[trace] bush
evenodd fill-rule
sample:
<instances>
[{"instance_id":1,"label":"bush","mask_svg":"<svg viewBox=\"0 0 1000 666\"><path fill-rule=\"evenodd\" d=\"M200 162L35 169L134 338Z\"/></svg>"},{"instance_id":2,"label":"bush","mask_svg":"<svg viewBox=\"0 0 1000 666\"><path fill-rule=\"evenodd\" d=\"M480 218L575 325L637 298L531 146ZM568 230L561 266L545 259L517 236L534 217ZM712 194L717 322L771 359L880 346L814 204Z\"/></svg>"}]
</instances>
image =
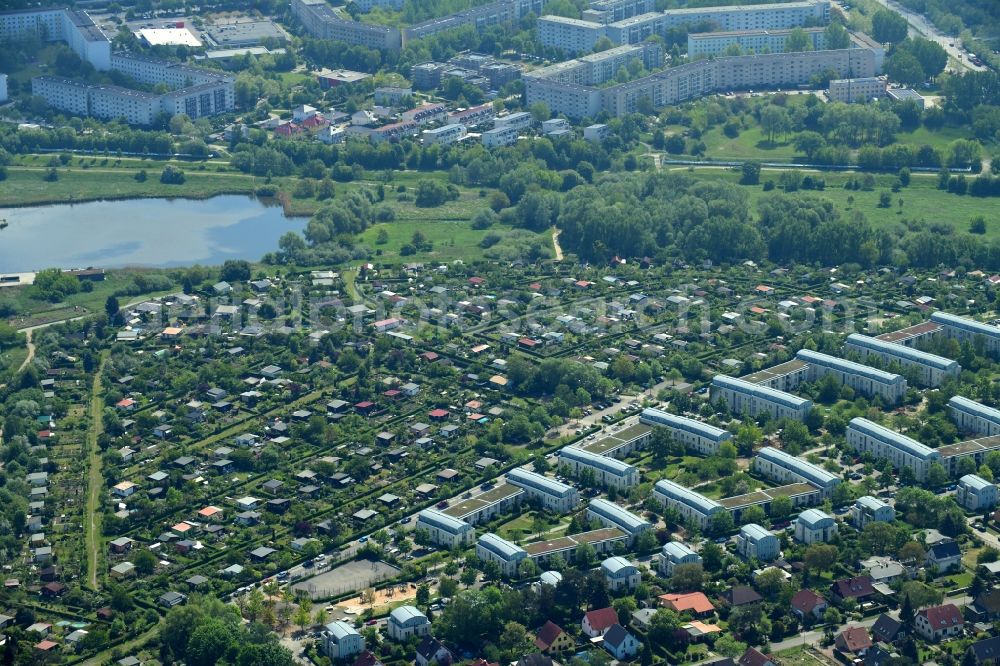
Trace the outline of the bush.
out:
<instances>
[{"instance_id":1,"label":"bush","mask_svg":"<svg viewBox=\"0 0 1000 666\"><path fill-rule=\"evenodd\" d=\"M183 184L185 181L185 175L183 171L172 166L168 165L161 171L160 182L163 184Z\"/></svg>"}]
</instances>

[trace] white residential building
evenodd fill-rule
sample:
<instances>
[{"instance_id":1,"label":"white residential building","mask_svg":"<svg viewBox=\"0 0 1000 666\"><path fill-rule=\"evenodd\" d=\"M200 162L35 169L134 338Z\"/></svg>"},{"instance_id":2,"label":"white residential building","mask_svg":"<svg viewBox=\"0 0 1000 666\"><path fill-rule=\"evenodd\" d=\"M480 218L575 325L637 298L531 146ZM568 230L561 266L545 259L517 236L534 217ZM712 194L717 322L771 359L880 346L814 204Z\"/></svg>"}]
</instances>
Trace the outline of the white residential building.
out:
<instances>
[{"instance_id":1,"label":"white residential building","mask_svg":"<svg viewBox=\"0 0 1000 666\"><path fill-rule=\"evenodd\" d=\"M947 377L957 377L961 370L960 365L955 361L902 345L859 334L850 334L845 343L845 349L858 353L863 358L874 356L880 358L885 363L898 363L901 367L911 369L917 373L919 382L924 386L937 387Z\"/></svg>"},{"instance_id":2,"label":"white residential building","mask_svg":"<svg viewBox=\"0 0 1000 666\"><path fill-rule=\"evenodd\" d=\"M936 462L941 463L941 456L939 452L909 437L861 417L856 417L850 421L846 433L847 444L857 452L870 452L874 458L887 460L896 470L909 467L918 481L923 481L930 466Z\"/></svg>"},{"instance_id":3,"label":"white residential building","mask_svg":"<svg viewBox=\"0 0 1000 666\"><path fill-rule=\"evenodd\" d=\"M683 518L694 523L702 530L710 528L715 515L726 511L723 505L696 492L667 479L656 482L653 492L654 498L669 508L677 510Z\"/></svg>"},{"instance_id":4,"label":"white residential building","mask_svg":"<svg viewBox=\"0 0 1000 666\"><path fill-rule=\"evenodd\" d=\"M597 520L606 527L612 527L620 529L630 535L630 541L635 539L639 534L652 528L652 523L630 512L613 502L602 498L593 498L588 506L588 518Z\"/></svg>"},{"instance_id":5,"label":"white residential building","mask_svg":"<svg viewBox=\"0 0 1000 666\"><path fill-rule=\"evenodd\" d=\"M614 556L603 561L601 565L601 570L605 577L609 588L613 592L617 592L621 590L634 590L640 582L641 577L636 566L625 558L618 556Z\"/></svg>"},{"instance_id":6,"label":"white residential building","mask_svg":"<svg viewBox=\"0 0 1000 666\"><path fill-rule=\"evenodd\" d=\"M727 404L730 411L735 414L745 414L754 417L766 412L776 419L785 418L792 418L800 421L804 420L812 407L812 401L788 393L724 375L715 375L710 390L710 397L713 402L721 400Z\"/></svg>"},{"instance_id":7,"label":"white residential building","mask_svg":"<svg viewBox=\"0 0 1000 666\"><path fill-rule=\"evenodd\" d=\"M854 525L859 531L869 524L875 522L892 522L895 518L895 511L893 507L887 503L877 498L870 496L863 496L858 498L851 509L851 513Z\"/></svg>"},{"instance_id":8,"label":"white residential building","mask_svg":"<svg viewBox=\"0 0 1000 666\"><path fill-rule=\"evenodd\" d=\"M851 104L869 102L886 97L887 81L882 77L865 77L861 78L847 78L830 80L827 93L830 101Z\"/></svg>"},{"instance_id":9,"label":"white residential building","mask_svg":"<svg viewBox=\"0 0 1000 666\"><path fill-rule=\"evenodd\" d=\"M662 574L667 577L671 576L675 567L682 564L702 564L702 558L685 543L676 541L670 541L663 545L660 556L659 567Z\"/></svg>"},{"instance_id":10,"label":"white residential building","mask_svg":"<svg viewBox=\"0 0 1000 666\"><path fill-rule=\"evenodd\" d=\"M481 135L482 145L487 148L493 148L513 145L516 144L518 137L518 129L511 127L492 128Z\"/></svg>"},{"instance_id":11,"label":"white residential building","mask_svg":"<svg viewBox=\"0 0 1000 666\"><path fill-rule=\"evenodd\" d=\"M889 405L897 404L905 395L907 388L906 379L901 375L880 370L844 359L801 348L796 354L796 358L807 363L806 380L814 383L827 374L832 374L842 384L865 396L871 397L877 395Z\"/></svg>"},{"instance_id":12,"label":"white residential building","mask_svg":"<svg viewBox=\"0 0 1000 666\"><path fill-rule=\"evenodd\" d=\"M807 482L821 489L825 498L831 495L835 487L841 483L840 477L806 460L790 455L784 451L768 446L762 448L753 461L753 468L760 473L772 480L783 483Z\"/></svg>"},{"instance_id":13,"label":"white residential building","mask_svg":"<svg viewBox=\"0 0 1000 666\"><path fill-rule=\"evenodd\" d=\"M387 632L390 639L401 642L407 641L414 636L421 637L430 635L431 624L426 615L414 606L406 605L395 608L390 614L387 623Z\"/></svg>"},{"instance_id":14,"label":"white residential building","mask_svg":"<svg viewBox=\"0 0 1000 666\"><path fill-rule=\"evenodd\" d=\"M821 510L813 508L801 512L794 522L795 539L808 545L819 542L828 542L837 534L838 528L835 519Z\"/></svg>"},{"instance_id":15,"label":"white residential building","mask_svg":"<svg viewBox=\"0 0 1000 666\"><path fill-rule=\"evenodd\" d=\"M560 450L558 454L559 466L568 468L573 476L578 477L585 470L593 473L595 483L605 487L611 487L621 490L633 487L639 483L639 471L635 466L617 459L597 454L572 446L567 446Z\"/></svg>"},{"instance_id":16,"label":"white residential building","mask_svg":"<svg viewBox=\"0 0 1000 666\"><path fill-rule=\"evenodd\" d=\"M540 474L520 468L516 468L507 473L507 483L523 489L529 496L539 501L544 509L557 513L566 513L573 509L579 502L579 492L573 487Z\"/></svg>"},{"instance_id":17,"label":"white residential building","mask_svg":"<svg viewBox=\"0 0 1000 666\"><path fill-rule=\"evenodd\" d=\"M665 411L653 408L645 408L641 414L639 422L656 427L664 427L669 430L673 439L682 444L688 452L696 452L702 455L708 456L716 454L722 442L731 440L732 434L726 430L689 418L672 414Z\"/></svg>"},{"instance_id":18,"label":"white residential building","mask_svg":"<svg viewBox=\"0 0 1000 666\"><path fill-rule=\"evenodd\" d=\"M780 554L780 544L776 536L758 524L753 523L742 526L736 538L737 546L737 552L746 559L756 559L763 562L770 562L776 559Z\"/></svg>"},{"instance_id":19,"label":"white residential building","mask_svg":"<svg viewBox=\"0 0 1000 666\"><path fill-rule=\"evenodd\" d=\"M492 561L497 563L502 574L509 578L516 577L521 563L528 558L528 554L523 548L492 533L486 533L477 540L476 555L482 561Z\"/></svg>"},{"instance_id":20,"label":"white residential building","mask_svg":"<svg viewBox=\"0 0 1000 666\"><path fill-rule=\"evenodd\" d=\"M998 499L998 486L977 475L970 474L960 477L955 500L968 511L981 512L991 509L996 506Z\"/></svg>"},{"instance_id":21,"label":"white residential building","mask_svg":"<svg viewBox=\"0 0 1000 666\"><path fill-rule=\"evenodd\" d=\"M423 131L421 135L424 145L449 145L458 142L467 136L467 129L465 125L459 124L450 124Z\"/></svg>"},{"instance_id":22,"label":"white residential building","mask_svg":"<svg viewBox=\"0 0 1000 666\"><path fill-rule=\"evenodd\" d=\"M988 436L1000 435L1000 410L987 406L964 397L955 395L948 402L949 414L961 432L970 432Z\"/></svg>"},{"instance_id":23,"label":"white residential building","mask_svg":"<svg viewBox=\"0 0 1000 666\"><path fill-rule=\"evenodd\" d=\"M345 622L337 620L326 625L322 634L322 642L323 652L334 662L346 659L361 652L365 649L365 640L353 626Z\"/></svg>"},{"instance_id":24,"label":"white residential building","mask_svg":"<svg viewBox=\"0 0 1000 666\"><path fill-rule=\"evenodd\" d=\"M434 509L425 509L419 513L416 528L427 530L433 543L450 549L470 545L475 540L475 531L473 527L465 522Z\"/></svg>"}]
</instances>

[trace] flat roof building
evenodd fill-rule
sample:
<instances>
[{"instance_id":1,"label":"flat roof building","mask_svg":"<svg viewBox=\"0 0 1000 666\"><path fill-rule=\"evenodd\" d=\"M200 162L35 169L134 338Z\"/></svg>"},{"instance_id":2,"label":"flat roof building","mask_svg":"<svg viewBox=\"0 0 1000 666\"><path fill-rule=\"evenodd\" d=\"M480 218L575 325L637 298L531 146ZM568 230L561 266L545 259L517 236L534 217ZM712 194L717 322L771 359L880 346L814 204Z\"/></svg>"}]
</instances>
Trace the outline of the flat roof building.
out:
<instances>
[{"instance_id":1,"label":"flat roof building","mask_svg":"<svg viewBox=\"0 0 1000 666\"><path fill-rule=\"evenodd\" d=\"M782 53L786 51L786 43L793 30L801 29L808 39L811 50L820 51L825 49L825 27L808 27L806 28L762 29L698 33L689 33L687 54L690 59L712 57L724 55L734 55L733 50L738 49L737 53Z\"/></svg>"},{"instance_id":2,"label":"flat roof building","mask_svg":"<svg viewBox=\"0 0 1000 666\"><path fill-rule=\"evenodd\" d=\"M724 511L723 505L696 492L664 478L654 485L653 497L668 507L677 510L683 518L692 522L703 530L709 528L715 515Z\"/></svg>"},{"instance_id":3,"label":"flat roof building","mask_svg":"<svg viewBox=\"0 0 1000 666\"><path fill-rule=\"evenodd\" d=\"M937 387L947 377L957 377L961 370L960 365L955 361L906 346L859 334L850 334L846 340L845 349L855 352L865 358L872 356L879 358L885 363L897 363L904 368L911 369L916 373L918 382L924 386Z\"/></svg>"},{"instance_id":4,"label":"flat roof building","mask_svg":"<svg viewBox=\"0 0 1000 666\"><path fill-rule=\"evenodd\" d=\"M800 482L808 482L820 488L825 496L829 496L837 485L841 483L840 477L810 462L793 456L781 450L766 445L759 451L753 462L754 469L772 480L783 483Z\"/></svg>"},{"instance_id":5,"label":"flat roof building","mask_svg":"<svg viewBox=\"0 0 1000 666\"><path fill-rule=\"evenodd\" d=\"M735 414L743 414L754 417L766 412L776 419L789 418L803 421L812 407L812 401L788 393L724 375L716 375L713 379L710 391L712 402L720 400L726 402L730 411Z\"/></svg>"},{"instance_id":6,"label":"flat roof building","mask_svg":"<svg viewBox=\"0 0 1000 666\"><path fill-rule=\"evenodd\" d=\"M613 502L602 498L593 498L588 505L588 518L597 520L606 527L615 527L629 534L633 540L641 533L652 528L650 522L632 513Z\"/></svg>"},{"instance_id":7,"label":"flat roof building","mask_svg":"<svg viewBox=\"0 0 1000 666\"><path fill-rule=\"evenodd\" d=\"M941 463L951 476L956 476L958 472L962 458L972 458L977 468L986 462L986 457L993 451L1000 450L1000 434L961 441L957 443L940 446L936 450L941 456Z\"/></svg>"},{"instance_id":8,"label":"flat roof building","mask_svg":"<svg viewBox=\"0 0 1000 666\"><path fill-rule=\"evenodd\" d=\"M618 528L601 528L601 529L525 544L523 547L531 559L538 561L543 561L552 556L558 554L567 562L572 561L578 548L585 543L593 547L598 554L611 552L615 544L620 543L624 546L628 543L629 535Z\"/></svg>"},{"instance_id":9,"label":"flat roof building","mask_svg":"<svg viewBox=\"0 0 1000 666\"><path fill-rule=\"evenodd\" d=\"M464 521L454 518L435 509L425 509L419 513L416 525L417 529L426 529L430 534L431 540L436 544L450 549L469 545L475 540L475 531L473 527Z\"/></svg>"},{"instance_id":10,"label":"flat roof building","mask_svg":"<svg viewBox=\"0 0 1000 666\"><path fill-rule=\"evenodd\" d=\"M605 487L612 487L618 490L630 488L639 483L639 471L635 466L614 458L604 456L571 446L567 446L560 450L558 454L559 466L568 468L573 476L578 477L586 470L593 473L595 483Z\"/></svg>"},{"instance_id":11,"label":"flat roof building","mask_svg":"<svg viewBox=\"0 0 1000 666\"><path fill-rule=\"evenodd\" d=\"M802 348L796 353L796 358L808 364L807 377L809 382L814 382L828 374L834 375L841 384L849 387L857 393L870 397L877 395L889 405L897 404L905 395L907 387L906 379L901 375L887 372L848 360Z\"/></svg>"},{"instance_id":12,"label":"flat roof building","mask_svg":"<svg viewBox=\"0 0 1000 666\"><path fill-rule=\"evenodd\" d=\"M525 491L519 487L504 483L501 483L486 491L472 497L453 501L442 513L474 525L491 520L496 517L510 511L521 502L525 495Z\"/></svg>"},{"instance_id":13,"label":"flat roof building","mask_svg":"<svg viewBox=\"0 0 1000 666\"><path fill-rule=\"evenodd\" d=\"M931 464L941 461L941 454L913 439L864 418L856 417L850 421L846 433L847 444L859 452L869 452L877 459L885 459L897 470L909 467L918 481L923 481Z\"/></svg>"},{"instance_id":14,"label":"flat roof building","mask_svg":"<svg viewBox=\"0 0 1000 666\"><path fill-rule=\"evenodd\" d=\"M684 445L686 450L708 456L717 453L720 444L725 441L731 440L732 434L726 430L692 419L653 408L646 408L641 413L640 422L647 425L667 428L674 440Z\"/></svg>"},{"instance_id":15,"label":"flat roof building","mask_svg":"<svg viewBox=\"0 0 1000 666\"><path fill-rule=\"evenodd\" d=\"M527 552L519 546L492 533L486 533L477 540L476 555L482 561L492 561L497 563L503 575L509 578L516 578L520 564L528 558Z\"/></svg>"},{"instance_id":16,"label":"flat roof building","mask_svg":"<svg viewBox=\"0 0 1000 666\"><path fill-rule=\"evenodd\" d=\"M516 468L507 473L507 483L522 488L529 496L538 500L546 510L558 513L567 513L579 503L579 493L575 488L540 474L520 468Z\"/></svg>"},{"instance_id":17,"label":"flat roof building","mask_svg":"<svg viewBox=\"0 0 1000 666\"><path fill-rule=\"evenodd\" d=\"M860 103L867 103L884 97L886 93L887 83L884 77L869 76L865 77L834 79L828 83L827 95L830 101L849 104Z\"/></svg>"}]
</instances>

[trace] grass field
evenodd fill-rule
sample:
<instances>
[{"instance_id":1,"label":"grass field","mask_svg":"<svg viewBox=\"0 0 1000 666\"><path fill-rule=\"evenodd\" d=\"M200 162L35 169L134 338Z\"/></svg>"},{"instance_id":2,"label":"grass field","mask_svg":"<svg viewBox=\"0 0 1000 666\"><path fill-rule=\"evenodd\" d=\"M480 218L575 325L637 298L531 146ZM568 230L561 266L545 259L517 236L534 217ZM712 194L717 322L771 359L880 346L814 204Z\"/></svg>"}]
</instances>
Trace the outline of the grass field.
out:
<instances>
[{"instance_id":1,"label":"grass field","mask_svg":"<svg viewBox=\"0 0 1000 666\"><path fill-rule=\"evenodd\" d=\"M251 193L254 180L246 174L203 172L185 169L186 181L183 185L164 185L159 182L160 165L154 165L147 169L149 178L144 182L135 181L134 171L123 169L58 169L59 179L53 182L44 180L45 168L8 167L8 179L0 183L0 207L76 202L105 199L168 197L205 198L221 194Z\"/></svg>"},{"instance_id":2,"label":"grass field","mask_svg":"<svg viewBox=\"0 0 1000 666\"><path fill-rule=\"evenodd\" d=\"M466 262L471 262L483 258L483 251L479 244L483 237L488 231L473 230L467 223L454 221L410 220L397 219L396 221L375 225L364 232L361 236L362 243L382 252L378 258L379 262L389 264L416 261L432 261L449 262L460 259ZM410 241L415 231L420 231L429 242L433 243L433 250L409 256L400 255L400 249ZM383 229L388 233L388 242L382 245L375 244L379 233ZM509 228L498 225L491 230L501 232Z\"/></svg>"},{"instance_id":3,"label":"grass field","mask_svg":"<svg viewBox=\"0 0 1000 666\"><path fill-rule=\"evenodd\" d=\"M893 205L889 208L878 208L880 194L889 190L896 177L888 174L876 175L876 188L872 191L845 190L843 185L851 175L840 173L824 173L819 175L826 181L826 190L810 194L830 200L844 213L859 211L876 227L890 227L902 223L902 219L914 219L929 223L947 223L958 232L967 232L971 218L981 215L991 200L953 194L937 189L937 175L914 174L910 185L897 193L891 193ZM740 178L735 172L719 169L697 169L693 172L696 177L710 179L721 179L736 183ZM986 239L1000 238L1000 220L987 216L987 226ZM767 195L760 186L746 186L746 190L754 205L763 196ZM765 170L761 176L762 182L771 179L777 181L778 172ZM901 212L898 203L899 198L904 201Z\"/></svg>"},{"instance_id":4,"label":"grass field","mask_svg":"<svg viewBox=\"0 0 1000 666\"><path fill-rule=\"evenodd\" d=\"M766 136L757 125L744 130L735 138L726 137L721 127L716 127L705 132L701 139L706 145L705 157L721 161L752 159L768 162L789 162L796 156L791 133L786 137L776 136L774 144L769 143ZM970 139L975 138L968 129L947 127L932 131L922 126L912 132L901 132L896 135L896 143L916 147L927 144L938 150L946 151L951 143L958 139Z\"/></svg>"}]
</instances>

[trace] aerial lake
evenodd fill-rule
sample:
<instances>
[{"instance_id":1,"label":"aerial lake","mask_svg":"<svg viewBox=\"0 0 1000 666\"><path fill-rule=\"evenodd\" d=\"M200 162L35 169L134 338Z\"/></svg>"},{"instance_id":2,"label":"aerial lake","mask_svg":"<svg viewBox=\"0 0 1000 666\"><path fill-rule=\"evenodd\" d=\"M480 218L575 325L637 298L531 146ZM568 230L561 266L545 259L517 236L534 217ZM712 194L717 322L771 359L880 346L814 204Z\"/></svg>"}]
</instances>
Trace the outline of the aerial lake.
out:
<instances>
[{"instance_id":1,"label":"aerial lake","mask_svg":"<svg viewBox=\"0 0 1000 666\"><path fill-rule=\"evenodd\" d=\"M248 196L226 195L204 200L174 199L142 199L51 205L21 208L0 208L0 220L6 220L7 227L0 229L0 273L27 272L51 267L68 268L92 267L111 268L128 266L169 267L196 264L218 264L228 259L258 260L266 253L277 249L279 238L287 231L302 231L308 218L286 218L280 205L266 203Z\"/></svg>"}]
</instances>

